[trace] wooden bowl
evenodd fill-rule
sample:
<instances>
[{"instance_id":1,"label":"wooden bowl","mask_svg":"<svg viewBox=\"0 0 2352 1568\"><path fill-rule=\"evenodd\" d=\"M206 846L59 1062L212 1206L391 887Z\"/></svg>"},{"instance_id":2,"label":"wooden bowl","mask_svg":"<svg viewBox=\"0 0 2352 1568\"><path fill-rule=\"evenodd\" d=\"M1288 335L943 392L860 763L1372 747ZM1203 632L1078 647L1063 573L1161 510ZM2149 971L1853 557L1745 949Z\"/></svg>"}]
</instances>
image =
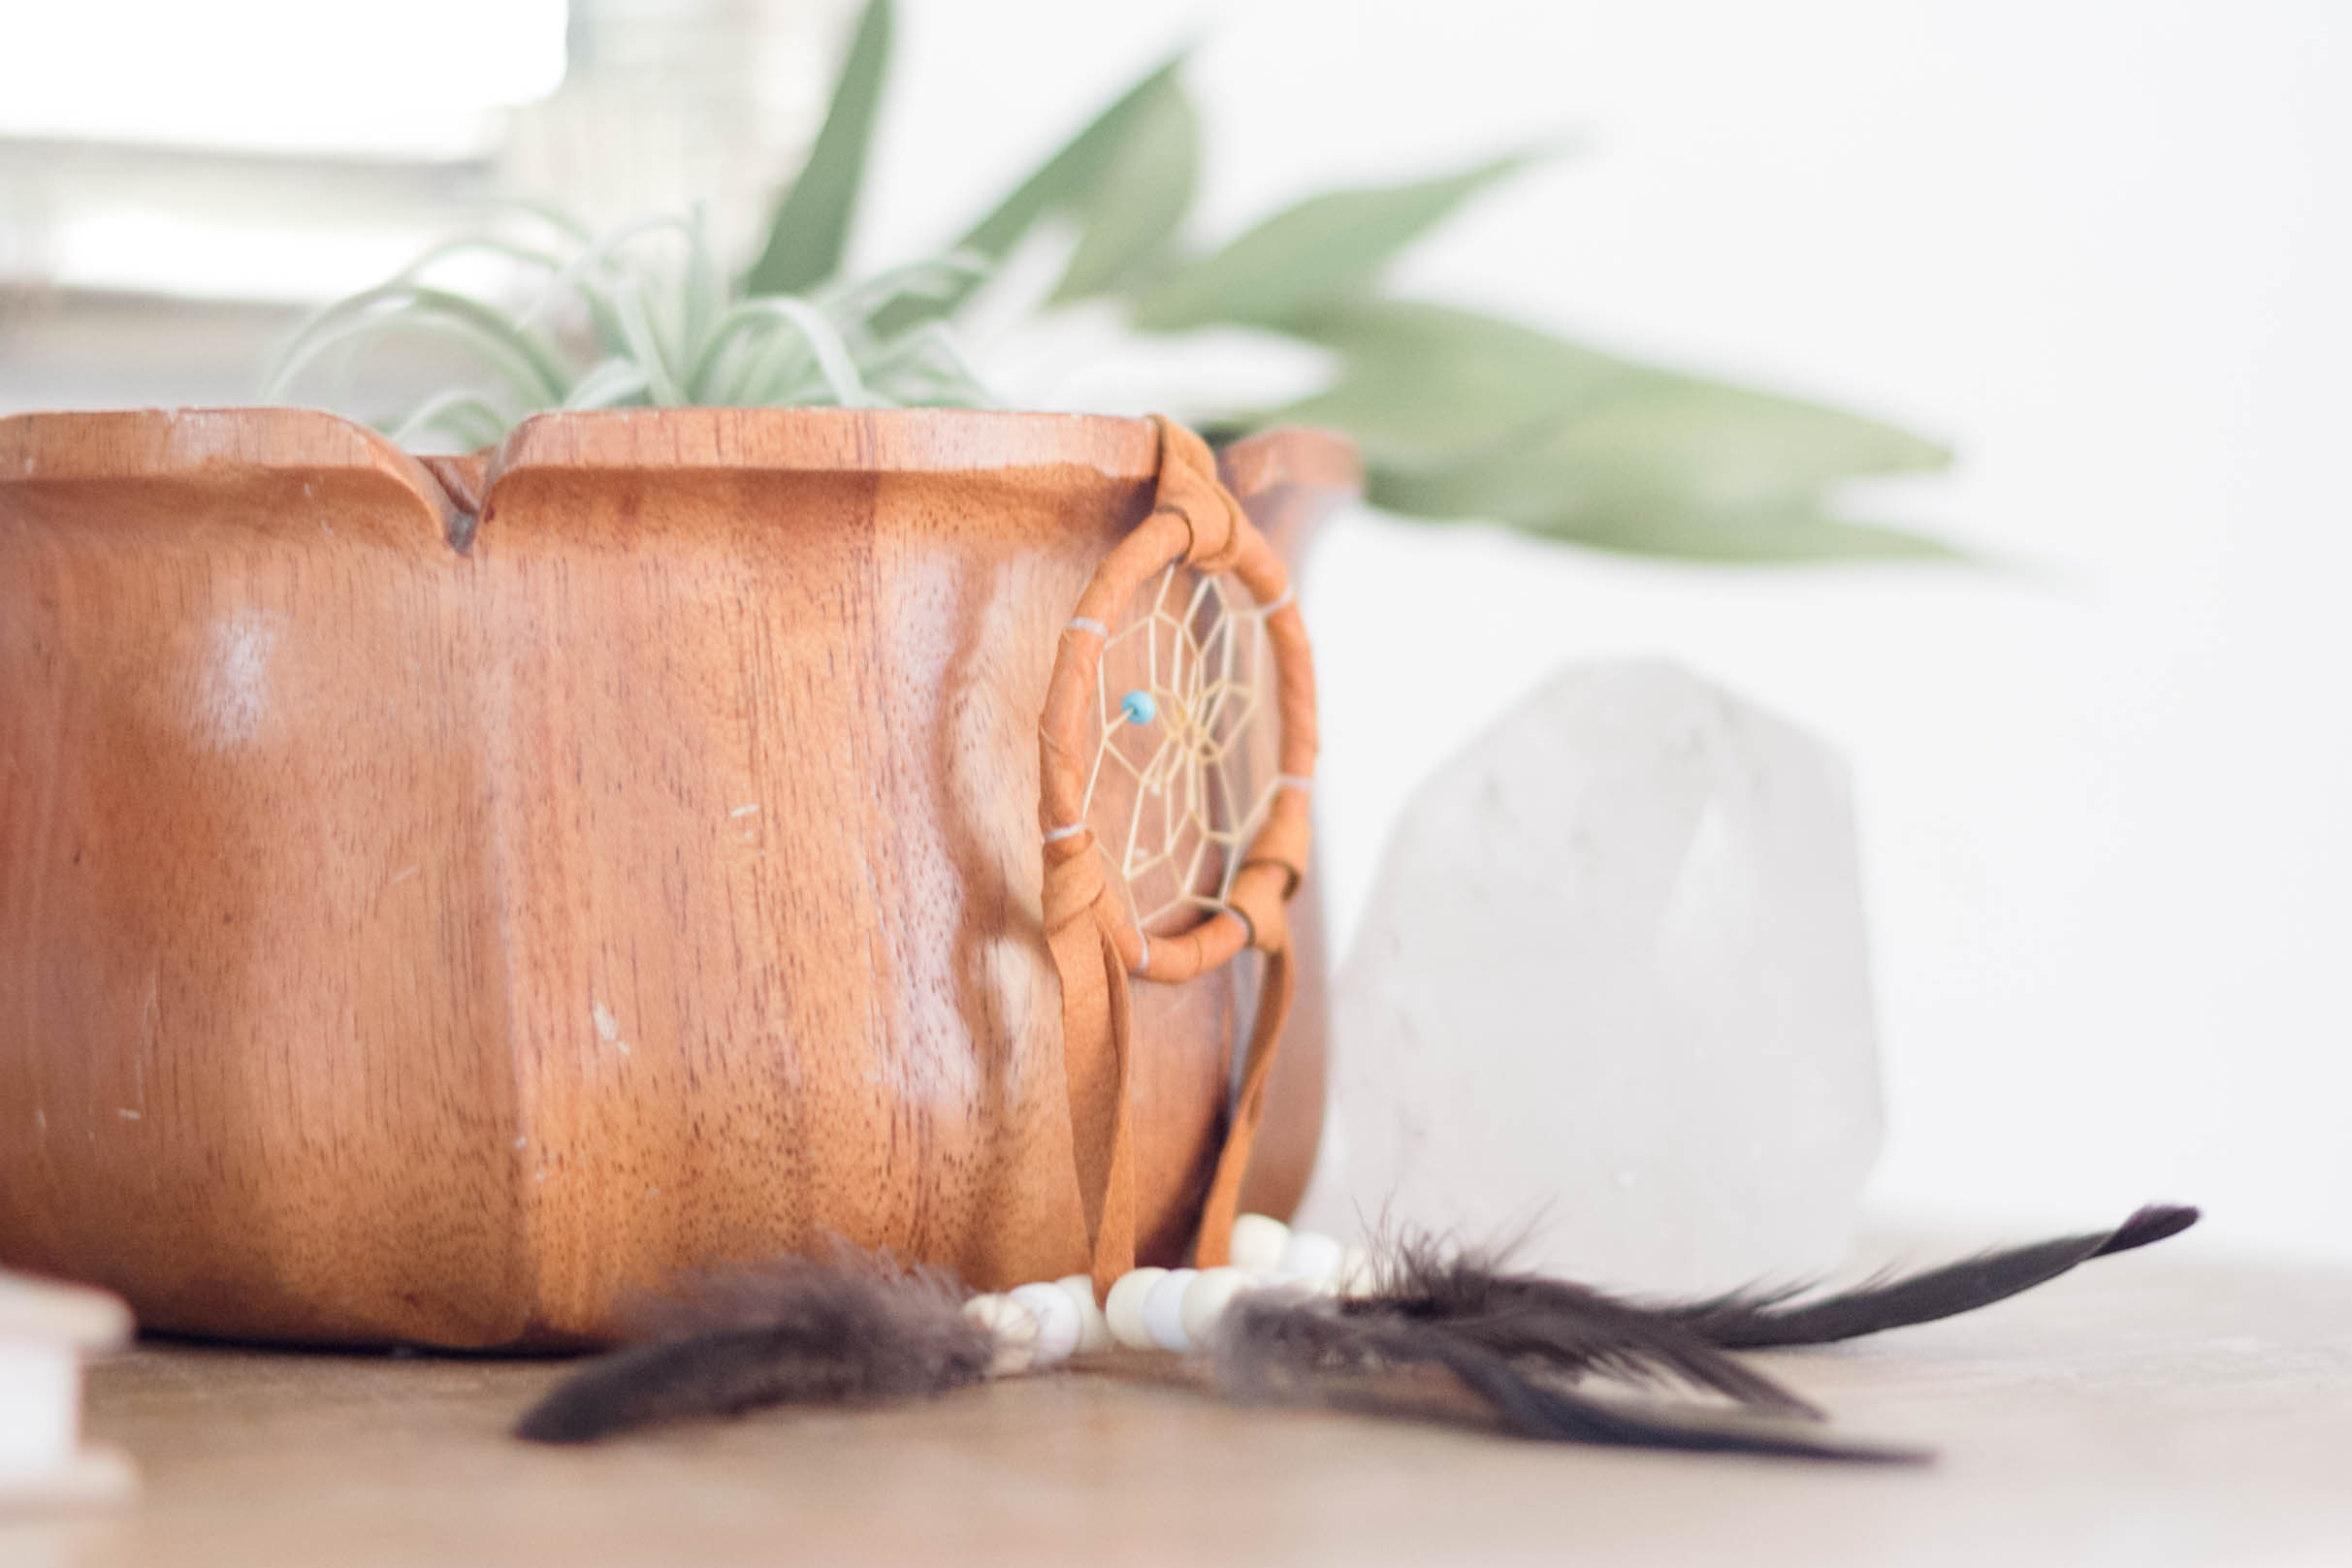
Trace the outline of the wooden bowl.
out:
<instances>
[{"instance_id":1,"label":"wooden bowl","mask_svg":"<svg viewBox=\"0 0 2352 1568\"><path fill-rule=\"evenodd\" d=\"M272 409L26 415L0 422L0 1263L109 1286L152 1328L277 1340L519 1348L604 1337L617 1296L681 1270L821 1245L829 1233L949 1264L987 1289L1083 1269L1086 1253L1059 1069L1057 993L1040 929L1037 720L1058 632L1095 562L1146 510L1157 448L1144 421L956 411L677 410L541 416L486 459L418 461L335 416ZM1161 1263L1186 1247L1224 1119L1240 973L1137 990L1143 1233ZM1226 453L1226 477L1286 554L1356 482L1353 452L1331 437L1279 432ZM1285 1213L1305 1181L1321 1111L1321 965L1308 930L1301 1004L1248 1196Z\"/></svg>"}]
</instances>

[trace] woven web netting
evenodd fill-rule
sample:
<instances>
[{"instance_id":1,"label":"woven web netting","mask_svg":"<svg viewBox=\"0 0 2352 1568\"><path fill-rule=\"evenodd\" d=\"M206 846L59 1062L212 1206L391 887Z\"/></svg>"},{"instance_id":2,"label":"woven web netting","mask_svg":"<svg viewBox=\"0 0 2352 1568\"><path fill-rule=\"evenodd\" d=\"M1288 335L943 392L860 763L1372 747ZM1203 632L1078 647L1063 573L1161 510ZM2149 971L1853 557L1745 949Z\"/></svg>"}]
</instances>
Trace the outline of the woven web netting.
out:
<instances>
[{"instance_id":1,"label":"woven web netting","mask_svg":"<svg viewBox=\"0 0 2352 1568\"><path fill-rule=\"evenodd\" d=\"M1262 613L1239 580L1172 566L1144 582L1123 622L1111 629L1097 672L1096 710L1100 737L1087 774L1084 815L1138 928L1152 936L1181 932L1224 907L1241 853L1264 819L1275 790L1273 661Z\"/></svg>"}]
</instances>

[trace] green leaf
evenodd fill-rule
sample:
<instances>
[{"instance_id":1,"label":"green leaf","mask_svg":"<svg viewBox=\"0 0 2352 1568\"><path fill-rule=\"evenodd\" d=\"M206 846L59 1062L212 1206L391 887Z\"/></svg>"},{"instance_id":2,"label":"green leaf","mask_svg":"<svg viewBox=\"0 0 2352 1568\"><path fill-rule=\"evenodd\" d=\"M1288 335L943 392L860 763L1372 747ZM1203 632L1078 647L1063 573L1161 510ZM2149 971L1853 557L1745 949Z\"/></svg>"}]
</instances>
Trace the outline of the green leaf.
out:
<instances>
[{"instance_id":1,"label":"green leaf","mask_svg":"<svg viewBox=\"0 0 2352 1568\"><path fill-rule=\"evenodd\" d=\"M1553 510L1499 520L1536 537L1625 555L1734 564L1820 562L1833 560L1964 560L1972 558L1946 542L1893 526L1860 522L1834 516L1822 505L1800 497L1733 508L1696 506L1687 500L1664 497L1563 498ZM1431 489L1418 478L1374 470L1368 476L1368 499L1378 507L1408 515L1461 517L1453 508L1430 511Z\"/></svg>"},{"instance_id":2,"label":"green leaf","mask_svg":"<svg viewBox=\"0 0 2352 1568\"><path fill-rule=\"evenodd\" d=\"M682 295L680 362L690 361L725 307L728 290L724 269L709 239L706 211L702 203L695 203L686 229L687 251Z\"/></svg>"},{"instance_id":3,"label":"green leaf","mask_svg":"<svg viewBox=\"0 0 2352 1568\"><path fill-rule=\"evenodd\" d=\"M1533 436L1428 468L1375 467L1367 488L1374 503L1404 514L1434 518L1489 518L1547 537L1629 553L1732 561L1844 559L1950 559L1951 547L1893 528L1845 521L1830 514L1823 492L1841 480L1934 469L1949 461L1944 448L1892 427L1800 400L1663 372L1626 368L1617 381Z\"/></svg>"},{"instance_id":4,"label":"green leaf","mask_svg":"<svg viewBox=\"0 0 2352 1568\"><path fill-rule=\"evenodd\" d=\"M436 431L451 436L463 451L475 451L500 440L511 423L506 413L481 394L459 390L441 393L414 409L389 435L395 444L405 446L421 434Z\"/></svg>"},{"instance_id":5,"label":"green leaf","mask_svg":"<svg viewBox=\"0 0 2352 1568\"><path fill-rule=\"evenodd\" d=\"M870 406L872 401L836 325L810 302L789 296L773 296L743 302L734 306L713 334L710 352L714 353L734 335L748 329L767 329L771 338L766 350L753 364L746 386L729 399L755 407L787 401L787 394L800 385L793 372L802 356L813 362L832 401L842 406Z\"/></svg>"},{"instance_id":6,"label":"green leaf","mask_svg":"<svg viewBox=\"0 0 2352 1568\"><path fill-rule=\"evenodd\" d=\"M644 291L635 276L622 279L612 290L611 302L630 358L646 374L650 400L657 406L684 406L690 401L678 377L679 373L656 325Z\"/></svg>"},{"instance_id":7,"label":"green leaf","mask_svg":"<svg viewBox=\"0 0 2352 1568\"><path fill-rule=\"evenodd\" d=\"M467 296L412 284L395 284L369 290L338 302L313 315L279 353L264 383L263 400L276 401L303 370L341 342L375 338L396 330L452 337L473 348L513 389L527 407L550 407L561 400L566 375L556 355L496 309Z\"/></svg>"},{"instance_id":8,"label":"green leaf","mask_svg":"<svg viewBox=\"0 0 2352 1568\"><path fill-rule=\"evenodd\" d=\"M1322 308L1293 324L1293 334L1335 350L1342 357L1339 377L1330 388L1299 401L1253 417L1254 424L1303 424L1342 430L1355 439L1372 464L1429 466L1469 450L1493 447L1535 434L1571 409L1605 396L1633 372L1624 362L1518 324L1445 306L1407 301L1360 299Z\"/></svg>"},{"instance_id":9,"label":"green leaf","mask_svg":"<svg viewBox=\"0 0 2352 1568\"><path fill-rule=\"evenodd\" d=\"M599 342L609 351L626 351L628 336L616 313L611 294L615 278L628 274L627 257L631 248L650 236L671 232L684 238L691 251L694 241L693 220L670 214L655 214L629 221L593 240L567 261L532 304L512 319L518 328L527 330L550 315L564 303L576 300L589 311Z\"/></svg>"},{"instance_id":10,"label":"green leaf","mask_svg":"<svg viewBox=\"0 0 2352 1568\"><path fill-rule=\"evenodd\" d=\"M957 246L1000 262L1028 231L1049 211L1082 209L1093 201L1125 145L1141 127L1166 113L1166 100L1183 93L1177 75L1185 58L1181 52L1148 74L1109 106L959 240Z\"/></svg>"},{"instance_id":11,"label":"green leaf","mask_svg":"<svg viewBox=\"0 0 2352 1568\"><path fill-rule=\"evenodd\" d=\"M1633 553L1724 560L1949 557L1949 547L1899 530L1842 521L1824 510L1820 492L1843 478L1931 469L1949 461L1944 449L1888 426L1794 400L1634 366L1512 322L1415 301L1356 300L1305 316L1293 331L1341 353L1341 375L1328 390L1258 418L1257 423L1319 424L1350 433L1367 452L1372 499L1391 510L1434 518L1489 517L1547 537Z\"/></svg>"},{"instance_id":12,"label":"green leaf","mask_svg":"<svg viewBox=\"0 0 2352 1568\"><path fill-rule=\"evenodd\" d=\"M1140 138L1166 146L1179 116L1187 124L1193 114L1178 76L1185 57L1181 52L1150 72L1100 112L965 234L953 249L1000 263L1040 220L1056 213L1078 217L1082 235L1092 232L1091 208L1110 192L1113 175L1130 141ZM978 274L929 299L899 301L877 315L873 327L884 337L893 337L921 320L948 315L966 301L982 279ZM1116 230L1131 235L1149 228L1148 217L1118 220ZM1122 247L1111 235L1096 243L1105 257Z\"/></svg>"},{"instance_id":13,"label":"green leaf","mask_svg":"<svg viewBox=\"0 0 2352 1568\"><path fill-rule=\"evenodd\" d=\"M614 407L648 395L650 388L649 376L643 367L627 358L610 358L598 364L572 385L562 406L566 409L596 409Z\"/></svg>"},{"instance_id":14,"label":"green leaf","mask_svg":"<svg viewBox=\"0 0 2352 1568\"><path fill-rule=\"evenodd\" d=\"M971 368L948 324L936 320L922 323L883 347L867 361L864 373L868 387L896 402L931 406L987 407L993 403L985 388Z\"/></svg>"},{"instance_id":15,"label":"green leaf","mask_svg":"<svg viewBox=\"0 0 2352 1568\"><path fill-rule=\"evenodd\" d=\"M1140 102L1127 133L1113 150L1082 209L1084 226L1078 246L1050 303L1063 303L1113 290L1165 252L1194 201L1198 176L1199 128L1197 112L1179 83L1171 76L1164 88Z\"/></svg>"},{"instance_id":16,"label":"green leaf","mask_svg":"<svg viewBox=\"0 0 2352 1568\"><path fill-rule=\"evenodd\" d=\"M993 263L976 255L958 252L943 257L902 265L865 278L835 281L810 298L836 320L863 326L903 302L926 303L947 300L982 281L993 271Z\"/></svg>"},{"instance_id":17,"label":"green leaf","mask_svg":"<svg viewBox=\"0 0 2352 1568\"><path fill-rule=\"evenodd\" d=\"M1282 328L1324 304L1367 289L1400 250L1447 216L1468 196L1525 166L1528 155L1514 154L1446 176L1393 186L1361 188L1311 197L1269 218L1217 252L1189 265L1138 304L1136 324L1147 330L1172 331L1226 323Z\"/></svg>"},{"instance_id":18,"label":"green leaf","mask_svg":"<svg viewBox=\"0 0 2352 1568\"><path fill-rule=\"evenodd\" d=\"M766 247L748 274L747 291L755 295L802 293L832 275L840 267L858 193L890 47L892 24L891 0L867 0L822 128L800 174L775 214Z\"/></svg>"}]
</instances>

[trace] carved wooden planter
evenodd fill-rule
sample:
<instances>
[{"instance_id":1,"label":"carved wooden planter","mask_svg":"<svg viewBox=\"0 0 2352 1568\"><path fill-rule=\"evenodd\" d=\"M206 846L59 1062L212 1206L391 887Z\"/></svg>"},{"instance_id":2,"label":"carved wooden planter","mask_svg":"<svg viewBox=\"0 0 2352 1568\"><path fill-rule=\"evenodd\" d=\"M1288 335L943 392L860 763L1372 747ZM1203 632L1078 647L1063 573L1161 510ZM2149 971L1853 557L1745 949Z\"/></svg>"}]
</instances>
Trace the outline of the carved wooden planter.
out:
<instances>
[{"instance_id":1,"label":"carved wooden planter","mask_svg":"<svg viewBox=\"0 0 2352 1568\"><path fill-rule=\"evenodd\" d=\"M150 1328L275 1339L520 1347L598 1337L618 1295L678 1269L820 1244L827 1232L950 1264L985 1288L1086 1266L1060 1078L1054 982L1040 932L1037 720L1057 635L1094 562L1145 511L1157 453L1142 421L939 411L678 411L544 416L488 460L413 460L357 426L308 411L26 415L0 421L0 1262L113 1287ZM1236 1008L1230 972L1176 989L1138 986L1138 1103L1144 1249L1164 1263L1186 1242L1221 1126ZM1278 432L1226 453L1226 478L1286 553L1355 481L1353 454L1328 437ZM1252 1179L1254 1202L1285 1212L1305 1180L1321 1108L1321 976L1310 929L1302 1002Z\"/></svg>"}]
</instances>

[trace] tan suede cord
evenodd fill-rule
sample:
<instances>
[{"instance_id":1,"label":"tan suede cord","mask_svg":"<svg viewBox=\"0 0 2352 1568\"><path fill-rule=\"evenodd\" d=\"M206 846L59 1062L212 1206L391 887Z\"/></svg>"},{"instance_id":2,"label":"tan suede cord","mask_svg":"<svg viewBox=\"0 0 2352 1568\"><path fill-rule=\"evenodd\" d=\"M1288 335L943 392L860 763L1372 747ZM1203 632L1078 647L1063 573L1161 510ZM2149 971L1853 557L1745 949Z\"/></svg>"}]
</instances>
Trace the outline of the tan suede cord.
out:
<instances>
[{"instance_id":1,"label":"tan suede cord","mask_svg":"<svg viewBox=\"0 0 2352 1568\"><path fill-rule=\"evenodd\" d=\"M1197 1235L1196 1264L1207 1268L1226 1262L1233 1218L1293 989L1286 907L1303 875L1311 830L1307 790L1316 753L1314 683L1308 643L1281 562L1217 477L1214 459L1200 436L1155 416L1160 434L1160 467L1153 510L1104 559L1062 634L1041 721L1045 933L1062 986L1064 1070L1098 1298L1135 1264L1137 1205L1130 1085L1133 1064L1130 976L1176 984L1228 962L1246 945L1268 954L1265 981L1242 1066L1241 1082ZM1142 584L1173 565L1237 578L1262 610L1276 687L1278 788L1244 850L1220 909L1185 932L1149 936L1138 927L1084 817L1090 726L1096 722L1097 676L1112 628Z\"/></svg>"}]
</instances>

